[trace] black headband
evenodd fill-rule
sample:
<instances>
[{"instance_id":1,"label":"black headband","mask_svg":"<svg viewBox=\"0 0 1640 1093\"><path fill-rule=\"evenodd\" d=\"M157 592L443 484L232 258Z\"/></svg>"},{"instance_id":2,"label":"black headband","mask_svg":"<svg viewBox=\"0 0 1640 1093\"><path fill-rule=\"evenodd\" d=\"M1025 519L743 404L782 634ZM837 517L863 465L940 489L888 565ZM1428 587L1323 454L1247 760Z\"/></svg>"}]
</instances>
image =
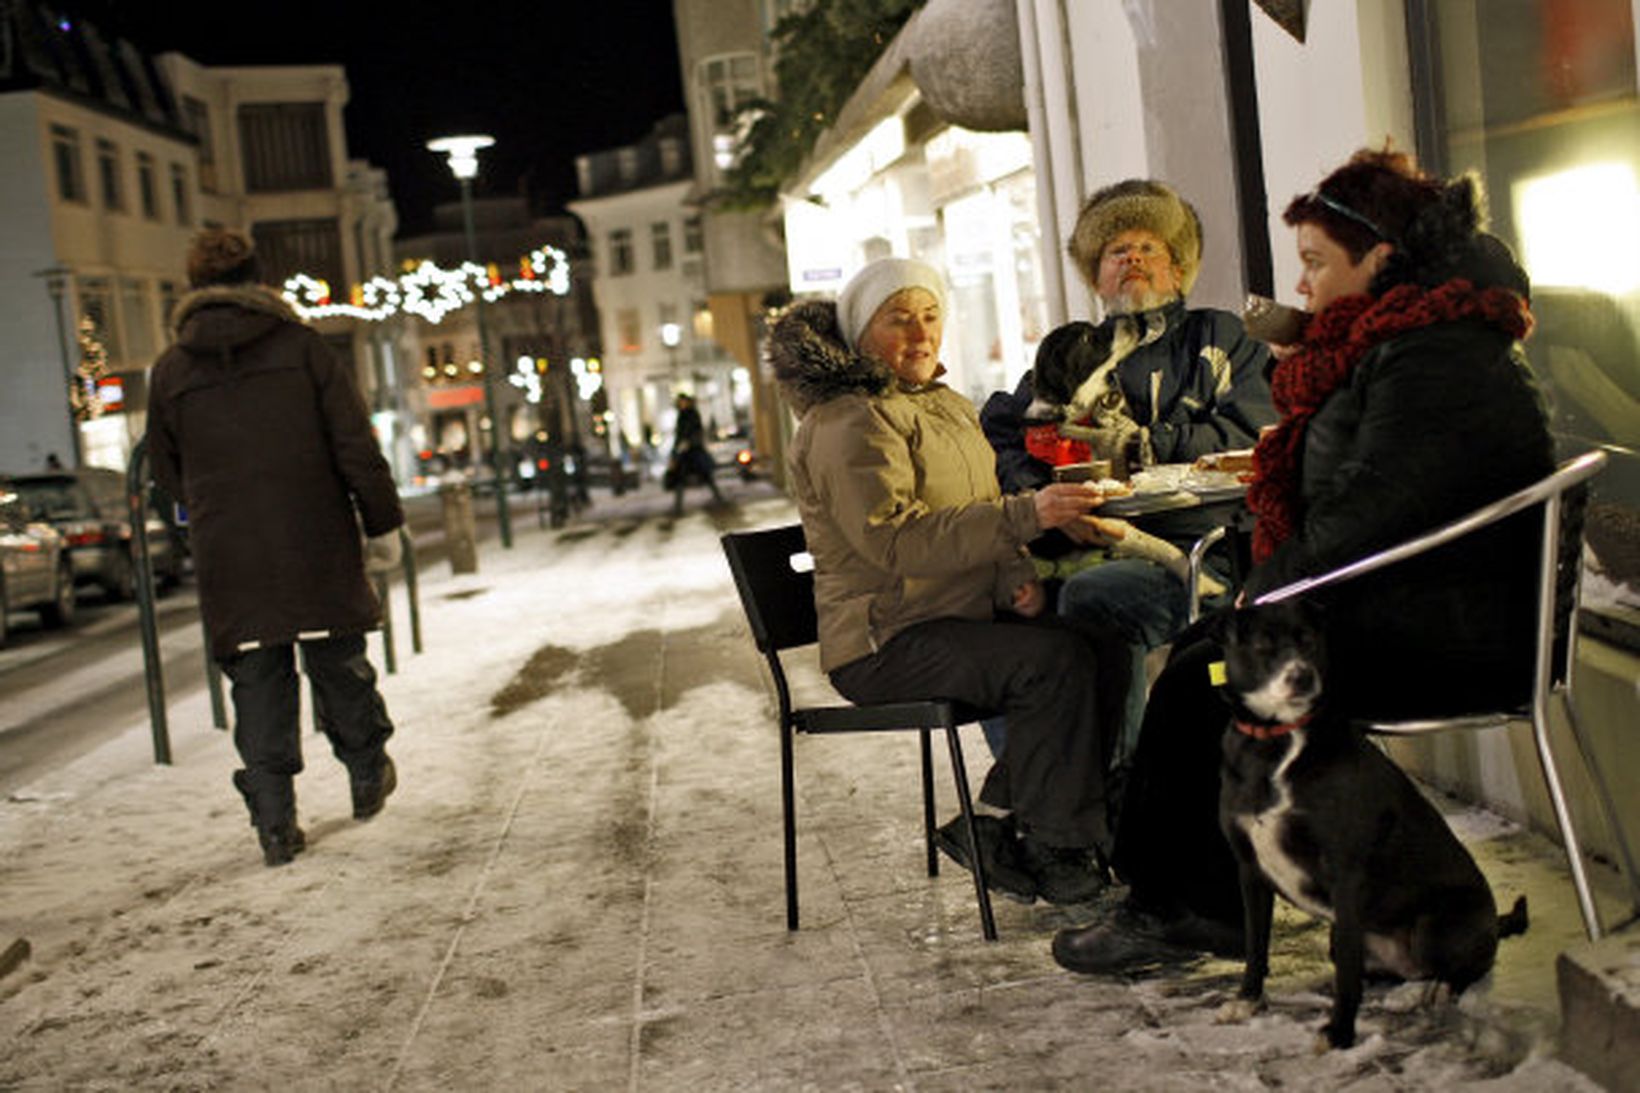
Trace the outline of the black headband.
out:
<instances>
[{"instance_id":1,"label":"black headband","mask_svg":"<svg viewBox=\"0 0 1640 1093\"><path fill-rule=\"evenodd\" d=\"M1377 238L1394 244L1395 240L1376 223L1368 217L1345 204L1327 195L1318 188L1312 194L1313 199L1333 212L1348 219L1370 231Z\"/></svg>"}]
</instances>

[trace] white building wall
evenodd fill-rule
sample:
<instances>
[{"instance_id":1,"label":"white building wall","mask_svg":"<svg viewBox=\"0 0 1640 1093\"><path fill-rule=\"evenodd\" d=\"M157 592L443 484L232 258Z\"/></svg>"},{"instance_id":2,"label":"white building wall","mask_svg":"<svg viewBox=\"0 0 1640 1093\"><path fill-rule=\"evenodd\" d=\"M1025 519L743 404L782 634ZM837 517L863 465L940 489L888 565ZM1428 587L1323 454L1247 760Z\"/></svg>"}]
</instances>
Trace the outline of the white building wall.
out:
<instances>
[{"instance_id":1,"label":"white building wall","mask_svg":"<svg viewBox=\"0 0 1640 1093\"><path fill-rule=\"evenodd\" d=\"M0 428L0 472L42 469L47 453L56 452L65 462L72 448L62 362L51 302L44 279L34 274L56 264L52 227L53 184L39 133L44 130L39 96L31 93L0 95L0 208L7 210L5 245L0 250L0 324L6 332L6 353L0 357L0 388L7 428ZM69 323L69 301L64 300L65 324Z\"/></svg>"},{"instance_id":2,"label":"white building wall","mask_svg":"<svg viewBox=\"0 0 1640 1093\"><path fill-rule=\"evenodd\" d=\"M704 297L704 286L690 280L682 247L685 200L691 183L683 181L571 202L569 207L585 224L596 270L593 289L599 315L604 380L618 428L636 442L647 424L661 435L669 432L674 415L671 394L694 386L691 376L696 341L692 321L694 300ZM624 227L632 233L635 267L626 274L611 275L609 234ZM672 224L673 261L671 270L655 270L650 245L650 224L663 220ZM638 311L639 346L635 352L626 350L619 325L622 312L631 309ZM662 305L669 306L680 329L680 344L670 351L661 341ZM703 417L712 418L716 408L703 398L701 408ZM719 421L734 420L730 409Z\"/></svg>"},{"instance_id":3,"label":"white building wall","mask_svg":"<svg viewBox=\"0 0 1640 1093\"><path fill-rule=\"evenodd\" d=\"M1414 148L1405 28L1401 5L1395 0L1351 0L1310 7L1305 43L1297 42L1272 21L1256 13L1252 22L1260 120L1277 298L1298 304L1295 286L1300 273L1291 230L1281 220L1282 211L1293 196L1309 191L1329 172L1362 146L1379 146L1389 137L1399 148Z\"/></svg>"}]
</instances>

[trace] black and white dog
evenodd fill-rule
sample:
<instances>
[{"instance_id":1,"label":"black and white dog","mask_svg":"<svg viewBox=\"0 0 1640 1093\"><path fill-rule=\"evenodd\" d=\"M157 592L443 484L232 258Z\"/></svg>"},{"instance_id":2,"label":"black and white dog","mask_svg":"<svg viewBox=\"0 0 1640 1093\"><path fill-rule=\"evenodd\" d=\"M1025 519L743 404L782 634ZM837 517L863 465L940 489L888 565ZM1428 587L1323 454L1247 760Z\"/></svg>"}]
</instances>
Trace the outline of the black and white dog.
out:
<instances>
[{"instance_id":1,"label":"black and white dog","mask_svg":"<svg viewBox=\"0 0 1640 1093\"><path fill-rule=\"evenodd\" d=\"M1318 609L1295 601L1234 611L1221 619L1225 661L1213 666L1214 678L1234 714L1224 737L1220 821L1238 860L1244 911L1246 964L1238 999L1225 1007L1224 1020L1243 1019L1262 1007L1275 892L1307 912L1330 920L1336 993L1330 1019L1321 1031L1330 1047L1351 1046L1367 971L1442 984L1455 994L1490 972L1500 937L1526 929L1524 897L1500 920L1491 890L1473 858L1410 779L1346 720L1327 710L1327 662Z\"/></svg>"}]
</instances>

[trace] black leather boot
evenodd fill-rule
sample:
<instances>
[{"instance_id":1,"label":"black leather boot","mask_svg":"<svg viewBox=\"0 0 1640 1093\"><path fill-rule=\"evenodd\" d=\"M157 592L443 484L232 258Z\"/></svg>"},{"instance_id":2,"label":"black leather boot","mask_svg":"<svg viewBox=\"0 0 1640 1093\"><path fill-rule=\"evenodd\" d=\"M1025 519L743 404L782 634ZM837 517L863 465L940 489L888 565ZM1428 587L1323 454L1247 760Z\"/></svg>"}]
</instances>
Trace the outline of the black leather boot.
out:
<instances>
[{"instance_id":1,"label":"black leather boot","mask_svg":"<svg viewBox=\"0 0 1640 1093\"><path fill-rule=\"evenodd\" d=\"M350 773L350 786L354 818L360 820L369 819L382 809L386 799L396 787L396 769L392 759L383 752L379 760L366 771L359 773Z\"/></svg>"},{"instance_id":2,"label":"black leather boot","mask_svg":"<svg viewBox=\"0 0 1640 1093\"><path fill-rule=\"evenodd\" d=\"M245 801L252 826L256 829L266 865L270 867L287 864L306 847L305 834L296 823L293 783L288 779L254 779L248 770L238 770L233 773L233 782Z\"/></svg>"}]
</instances>

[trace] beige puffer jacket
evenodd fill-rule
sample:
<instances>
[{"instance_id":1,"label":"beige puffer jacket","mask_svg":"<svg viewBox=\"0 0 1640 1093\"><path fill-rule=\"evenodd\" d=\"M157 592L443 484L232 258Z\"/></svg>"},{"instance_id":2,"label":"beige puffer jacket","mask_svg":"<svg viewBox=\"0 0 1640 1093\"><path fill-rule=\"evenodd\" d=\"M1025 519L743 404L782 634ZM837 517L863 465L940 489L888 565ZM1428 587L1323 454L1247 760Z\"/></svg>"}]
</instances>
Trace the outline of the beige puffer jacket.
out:
<instances>
[{"instance_id":1,"label":"beige puffer jacket","mask_svg":"<svg viewBox=\"0 0 1640 1093\"><path fill-rule=\"evenodd\" d=\"M896 382L882 366L847 350L838 333L833 305L809 303L790 308L771 332L769 356L787 399L801 419L787 453L792 485L813 559L822 669L829 672L879 649L890 637L913 624L938 618L990 619L1034 573L1023 546L1040 532L1032 495L1000 496L993 451L980 430L974 405L938 381L914 390Z\"/></svg>"}]
</instances>

